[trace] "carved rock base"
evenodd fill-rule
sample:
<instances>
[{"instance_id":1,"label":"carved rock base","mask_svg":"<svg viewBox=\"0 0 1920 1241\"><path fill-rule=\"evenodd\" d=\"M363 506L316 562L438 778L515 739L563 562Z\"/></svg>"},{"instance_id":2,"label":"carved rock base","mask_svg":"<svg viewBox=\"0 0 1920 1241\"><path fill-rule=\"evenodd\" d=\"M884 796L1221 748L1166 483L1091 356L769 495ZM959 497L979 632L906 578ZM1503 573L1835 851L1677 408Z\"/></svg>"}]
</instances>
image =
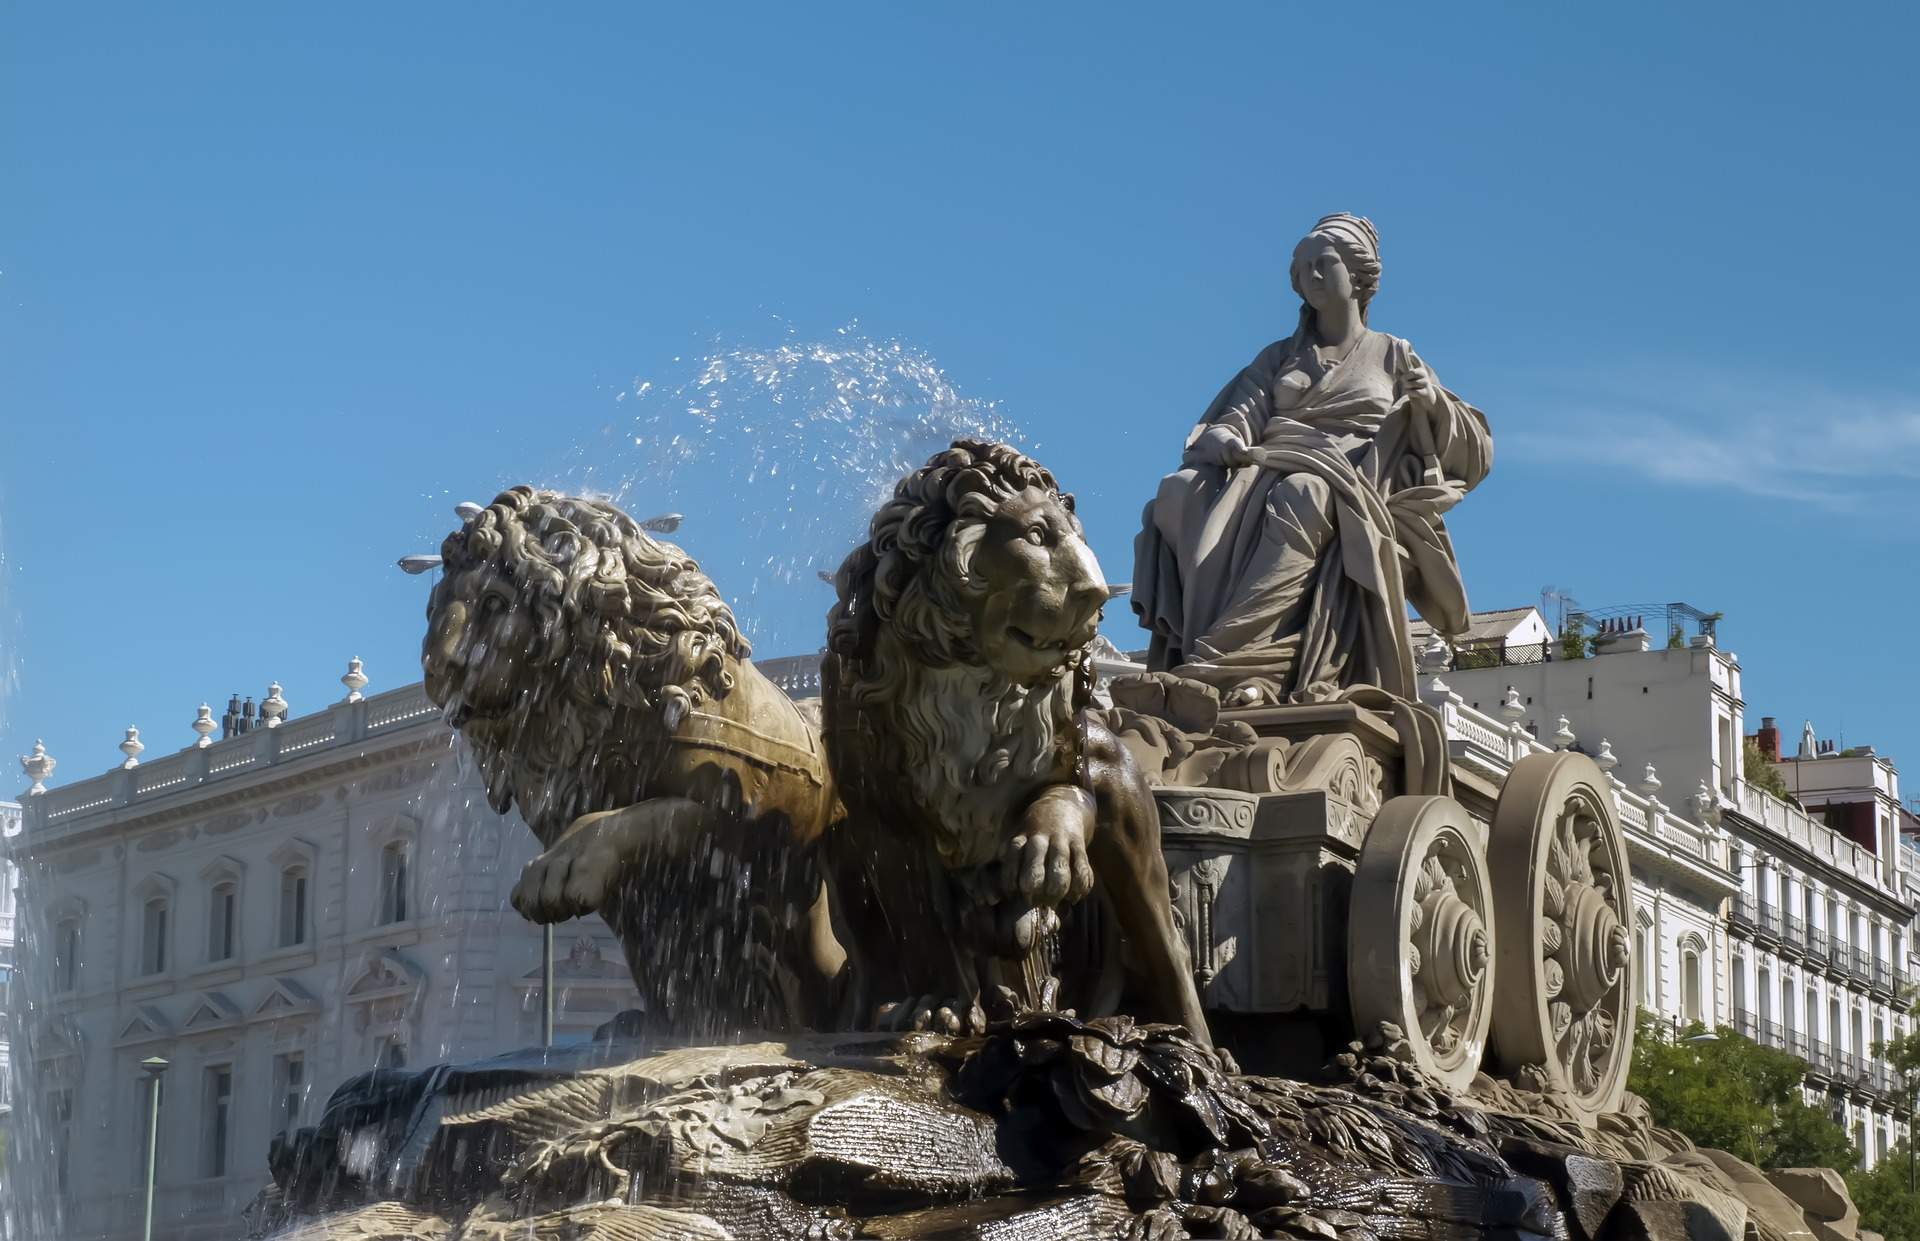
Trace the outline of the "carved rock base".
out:
<instances>
[{"instance_id":1,"label":"carved rock base","mask_svg":"<svg viewBox=\"0 0 1920 1241\"><path fill-rule=\"evenodd\" d=\"M655 1238L818 1241L834 1238L1254 1238L1558 1238L1740 1236L1750 1213L1728 1177L1630 1112L1605 1115L1596 1128L1484 1078L1480 1100L1452 1093L1378 1043L1336 1056L1319 1084L1240 1074L1229 1056L1195 1046L1178 1028L1033 1010L998 1021L983 1038L922 1035L802 1039L736 1047L657 1049L613 1042L379 1078L341 1089L320 1125L274 1151L275 1184L254 1207L254 1236L290 1241L345 1237L424 1241L651 1241Z\"/></svg>"}]
</instances>

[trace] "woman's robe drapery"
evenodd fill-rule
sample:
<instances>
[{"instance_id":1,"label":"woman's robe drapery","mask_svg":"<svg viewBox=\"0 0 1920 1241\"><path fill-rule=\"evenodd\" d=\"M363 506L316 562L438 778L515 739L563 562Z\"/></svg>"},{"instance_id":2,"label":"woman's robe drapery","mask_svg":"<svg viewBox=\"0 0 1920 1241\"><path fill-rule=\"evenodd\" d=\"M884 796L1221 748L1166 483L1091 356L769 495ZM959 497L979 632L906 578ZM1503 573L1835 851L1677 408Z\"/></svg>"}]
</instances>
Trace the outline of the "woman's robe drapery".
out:
<instances>
[{"instance_id":1,"label":"woman's robe drapery","mask_svg":"<svg viewBox=\"0 0 1920 1241\"><path fill-rule=\"evenodd\" d=\"M1226 690L1253 683L1274 701L1314 701L1334 697L1354 685L1374 685L1408 700L1415 696L1415 676L1404 614L1409 603L1444 635L1465 631L1468 605L1442 515L1491 468L1492 443L1484 415L1437 386L1430 455L1416 437L1400 379L1419 363L1406 341L1369 331L1345 359L1323 372L1297 336L1272 344L1226 386L1189 437L1186 467L1167 478L1147 510L1136 548L1133 606L1153 635L1150 667L1173 668ZM1199 462L1194 445L1213 428L1229 430L1251 449L1257 464L1230 469Z\"/></svg>"}]
</instances>

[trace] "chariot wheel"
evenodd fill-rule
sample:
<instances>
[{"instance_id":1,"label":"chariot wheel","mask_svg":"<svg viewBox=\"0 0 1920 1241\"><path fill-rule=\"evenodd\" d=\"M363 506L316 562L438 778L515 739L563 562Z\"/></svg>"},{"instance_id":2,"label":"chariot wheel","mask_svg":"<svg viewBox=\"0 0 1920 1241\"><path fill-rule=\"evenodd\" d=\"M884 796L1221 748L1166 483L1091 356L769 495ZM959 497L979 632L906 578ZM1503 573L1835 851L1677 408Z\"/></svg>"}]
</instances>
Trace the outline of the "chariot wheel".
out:
<instances>
[{"instance_id":1,"label":"chariot wheel","mask_svg":"<svg viewBox=\"0 0 1920 1241\"><path fill-rule=\"evenodd\" d=\"M1398 1027L1406 1036L1404 1053L1416 1066L1452 1089L1465 1089L1480 1068L1492 1017L1495 929L1482 830L1451 797L1401 796L1389 800L1375 816L1365 835L1350 895L1347 954L1348 991L1356 1031L1364 1035L1386 1022Z\"/></svg>"},{"instance_id":2,"label":"chariot wheel","mask_svg":"<svg viewBox=\"0 0 1920 1241\"><path fill-rule=\"evenodd\" d=\"M1574 753L1534 754L1516 763L1502 790L1491 827L1488 855L1496 896L1494 909L1500 990L1493 1003L1493 1064L1518 1083L1556 1097L1587 1118L1619 1107L1631 1060L1635 1016L1632 998L1632 890L1628 856L1607 779L1591 759Z\"/></svg>"}]
</instances>

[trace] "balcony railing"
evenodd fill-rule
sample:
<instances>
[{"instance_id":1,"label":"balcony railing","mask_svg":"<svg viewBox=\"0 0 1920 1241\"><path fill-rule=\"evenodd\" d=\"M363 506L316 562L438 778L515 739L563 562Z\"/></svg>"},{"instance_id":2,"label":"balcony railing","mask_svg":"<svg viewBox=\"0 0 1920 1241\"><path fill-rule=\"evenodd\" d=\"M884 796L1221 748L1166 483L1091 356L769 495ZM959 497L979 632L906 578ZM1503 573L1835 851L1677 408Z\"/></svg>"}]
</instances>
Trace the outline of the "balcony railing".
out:
<instances>
[{"instance_id":1,"label":"balcony railing","mask_svg":"<svg viewBox=\"0 0 1920 1241\"><path fill-rule=\"evenodd\" d=\"M1734 1014L1734 1027L1741 1036L1757 1042L1759 1038L1759 1023L1755 1014L1745 1009L1735 1009Z\"/></svg>"},{"instance_id":2,"label":"balcony railing","mask_svg":"<svg viewBox=\"0 0 1920 1241\"><path fill-rule=\"evenodd\" d=\"M1807 948L1808 937L1806 924L1797 916L1790 913L1783 915L1784 929L1783 941L1798 951L1803 951Z\"/></svg>"},{"instance_id":3,"label":"balcony railing","mask_svg":"<svg viewBox=\"0 0 1920 1241\"><path fill-rule=\"evenodd\" d=\"M1780 910L1774 906L1762 901L1759 906L1759 927L1762 933L1778 939L1784 935L1784 920Z\"/></svg>"},{"instance_id":4,"label":"balcony railing","mask_svg":"<svg viewBox=\"0 0 1920 1241\"><path fill-rule=\"evenodd\" d=\"M1536 643L1510 644L1497 641L1463 644L1454 649L1446 670L1450 671L1492 667L1533 665L1551 661L1561 656L1558 641L1549 640Z\"/></svg>"},{"instance_id":5,"label":"balcony railing","mask_svg":"<svg viewBox=\"0 0 1920 1241\"><path fill-rule=\"evenodd\" d=\"M1742 892L1735 897L1732 906L1730 921L1734 928L1751 932L1757 929L1759 916L1758 903L1752 895Z\"/></svg>"}]
</instances>

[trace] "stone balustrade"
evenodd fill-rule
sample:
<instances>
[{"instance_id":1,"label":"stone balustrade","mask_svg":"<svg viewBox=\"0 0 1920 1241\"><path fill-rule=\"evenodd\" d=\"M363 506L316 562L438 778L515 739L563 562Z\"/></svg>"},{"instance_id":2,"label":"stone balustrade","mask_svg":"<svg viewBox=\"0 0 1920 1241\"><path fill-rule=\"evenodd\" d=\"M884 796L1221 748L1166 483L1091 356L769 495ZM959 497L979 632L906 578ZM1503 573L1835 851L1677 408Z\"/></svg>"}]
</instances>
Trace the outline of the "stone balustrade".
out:
<instances>
[{"instance_id":1,"label":"stone balustrade","mask_svg":"<svg viewBox=\"0 0 1920 1241\"><path fill-rule=\"evenodd\" d=\"M53 837L96 814L119 809L306 757L311 753L387 734L439 717L439 709L429 701L421 684L415 683L391 691L333 705L274 727L264 727L201 747L191 743L178 752L128 768L118 768L23 799L23 828L35 844Z\"/></svg>"}]
</instances>

